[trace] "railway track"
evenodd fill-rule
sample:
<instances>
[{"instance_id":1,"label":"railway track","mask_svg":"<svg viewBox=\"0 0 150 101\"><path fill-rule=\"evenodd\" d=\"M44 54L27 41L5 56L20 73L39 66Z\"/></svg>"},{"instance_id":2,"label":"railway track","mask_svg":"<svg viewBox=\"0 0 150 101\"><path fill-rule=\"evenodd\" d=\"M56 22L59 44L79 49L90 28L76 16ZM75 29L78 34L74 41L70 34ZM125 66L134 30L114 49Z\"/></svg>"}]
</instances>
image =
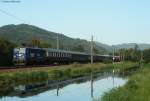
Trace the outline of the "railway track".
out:
<instances>
[{"instance_id":1,"label":"railway track","mask_svg":"<svg viewBox=\"0 0 150 101\"><path fill-rule=\"evenodd\" d=\"M18 66L4 67L0 67L0 72L7 72L5 73L10 72L22 71L26 71L39 70L46 70L52 68L56 68L56 66L63 66L61 65L35 65L33 66Z\"/></svg>"}]
</instances>

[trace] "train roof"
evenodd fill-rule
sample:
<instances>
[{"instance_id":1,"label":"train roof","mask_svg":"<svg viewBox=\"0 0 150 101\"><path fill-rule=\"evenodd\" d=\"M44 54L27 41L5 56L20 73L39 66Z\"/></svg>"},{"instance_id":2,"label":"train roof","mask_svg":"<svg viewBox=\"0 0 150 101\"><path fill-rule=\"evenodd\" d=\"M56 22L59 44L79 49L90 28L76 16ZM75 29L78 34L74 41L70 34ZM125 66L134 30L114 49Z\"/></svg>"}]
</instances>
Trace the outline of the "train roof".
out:
<instances>
[{"instance_id":1,"label":"train roof","mask_svg":"<svg viewBox=\"0 0 150 101\"><path fill-rule=\"evenodd\" d=\"M78 52L70 51L62 50L58 49L60 50L49 48L44 48L48 51L52 51L65 53L77 54L86 55L90 55L88 53Z\"/></svg>"}]
</instances>

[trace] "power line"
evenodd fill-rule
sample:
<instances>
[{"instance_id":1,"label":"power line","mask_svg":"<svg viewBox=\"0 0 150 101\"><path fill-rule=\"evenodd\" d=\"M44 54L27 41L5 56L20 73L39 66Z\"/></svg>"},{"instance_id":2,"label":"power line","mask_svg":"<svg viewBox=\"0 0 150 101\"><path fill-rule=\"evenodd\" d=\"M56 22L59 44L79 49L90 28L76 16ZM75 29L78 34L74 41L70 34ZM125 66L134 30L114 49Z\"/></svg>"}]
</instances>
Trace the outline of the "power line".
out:
<instances>
[{"instance_id":1,"label":"power line","mask_svg":"<svg viewBox=\"0 0 150 101\"><path fill-rule=\"evenodd\" d=\"M6 3L20 3L22 1L18 0L1 0L1 2Z\"/></svg>"},{"instance_id":2,"label":"power line","mask_svg":"<svg viewBox=\"0 0 150 101\"><path fill-rule=\"evenodd\" d=\"M0 12L6 15L15 19L24 23L26 22L26 21L10 13L4 10L0 9Z\"/></svg>"}]
</instances>

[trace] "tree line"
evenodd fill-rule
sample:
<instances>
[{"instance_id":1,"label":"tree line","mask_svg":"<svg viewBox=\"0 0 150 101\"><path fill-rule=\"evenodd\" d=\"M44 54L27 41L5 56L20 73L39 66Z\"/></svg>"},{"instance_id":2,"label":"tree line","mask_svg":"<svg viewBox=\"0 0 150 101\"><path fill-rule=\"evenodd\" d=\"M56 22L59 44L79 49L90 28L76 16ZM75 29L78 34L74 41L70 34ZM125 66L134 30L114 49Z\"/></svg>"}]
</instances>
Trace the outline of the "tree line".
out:
<instances>
[{"instance_id":1,"label":"tree line","mask_svg":"<svg viewBox=\"0 0 150 101\"><path fill-rule=\"evenodd\" d=\"M140 50L139 46L138 46L136 43L134 48L125 49L121 49L116 52L115 55L119 55L121 58L121 60L128 61L138 62L141 61L146 63L150 62L150 48L148 49Z\"/></svg>"},{"instance_id":2,"label":"tree line","mask_svg":"<svg viewBox=\"0 0 150 101\"><path fill-rule=\"evenodd\" d=\"M143 61L147 63L150 62L150 47L149 49L141 50L140 50L138 45L136 44L134 48L126 49L121 49L116 52L115 51L115 55L116 55L120 56L122 60L127 61L132 61L134 62L141 61L142 58L143 60ZM12 63L13 55L13 48L19 46L19 45L8 40L3 38L0 38L0 66L8 66L14 64ZM41 41L38 39L35 38L31 40L28 44L24 44L24 43L20 46L25 47L32 47L47 48L51 48L52 46L51 44L47 42ZM83 45L76 45L78 46L73 46L75 47L71 50L74 51L85 52L85 49ZM94 51L95 54L99 54L100 53L99 50L94 47L93 51Z\"/></svg>"}]
</instances>

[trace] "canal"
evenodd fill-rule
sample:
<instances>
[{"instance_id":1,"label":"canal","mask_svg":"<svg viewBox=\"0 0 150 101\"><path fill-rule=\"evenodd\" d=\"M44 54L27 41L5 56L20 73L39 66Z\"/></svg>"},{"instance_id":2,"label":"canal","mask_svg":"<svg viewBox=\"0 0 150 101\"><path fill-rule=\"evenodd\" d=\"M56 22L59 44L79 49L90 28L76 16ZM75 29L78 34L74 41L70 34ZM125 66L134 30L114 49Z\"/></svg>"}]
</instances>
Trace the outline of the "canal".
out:
<instances>
[{"instance_id":1,"label":"canal","mask_svg":"<svg viewBox=\"0 0 150 101\"><path fill-rule=\"evenodd\" d=\"M115 76L111 74L105 73L101 75L92 76L94 75L92 73L91 76L89 76L80 78L72 79L64 81L59 81L55 82L49 81L41 83L30 84L26 85L21 85L13 87L12 91L7 95L3 96L1 96L0 101L92 101L93 99L97 99L102 96L105 92L107 92L111 89L116 87L123 86L127 81L127 79L125 78L120 77L116 75Z\"/></svg>"}]
</instances>

